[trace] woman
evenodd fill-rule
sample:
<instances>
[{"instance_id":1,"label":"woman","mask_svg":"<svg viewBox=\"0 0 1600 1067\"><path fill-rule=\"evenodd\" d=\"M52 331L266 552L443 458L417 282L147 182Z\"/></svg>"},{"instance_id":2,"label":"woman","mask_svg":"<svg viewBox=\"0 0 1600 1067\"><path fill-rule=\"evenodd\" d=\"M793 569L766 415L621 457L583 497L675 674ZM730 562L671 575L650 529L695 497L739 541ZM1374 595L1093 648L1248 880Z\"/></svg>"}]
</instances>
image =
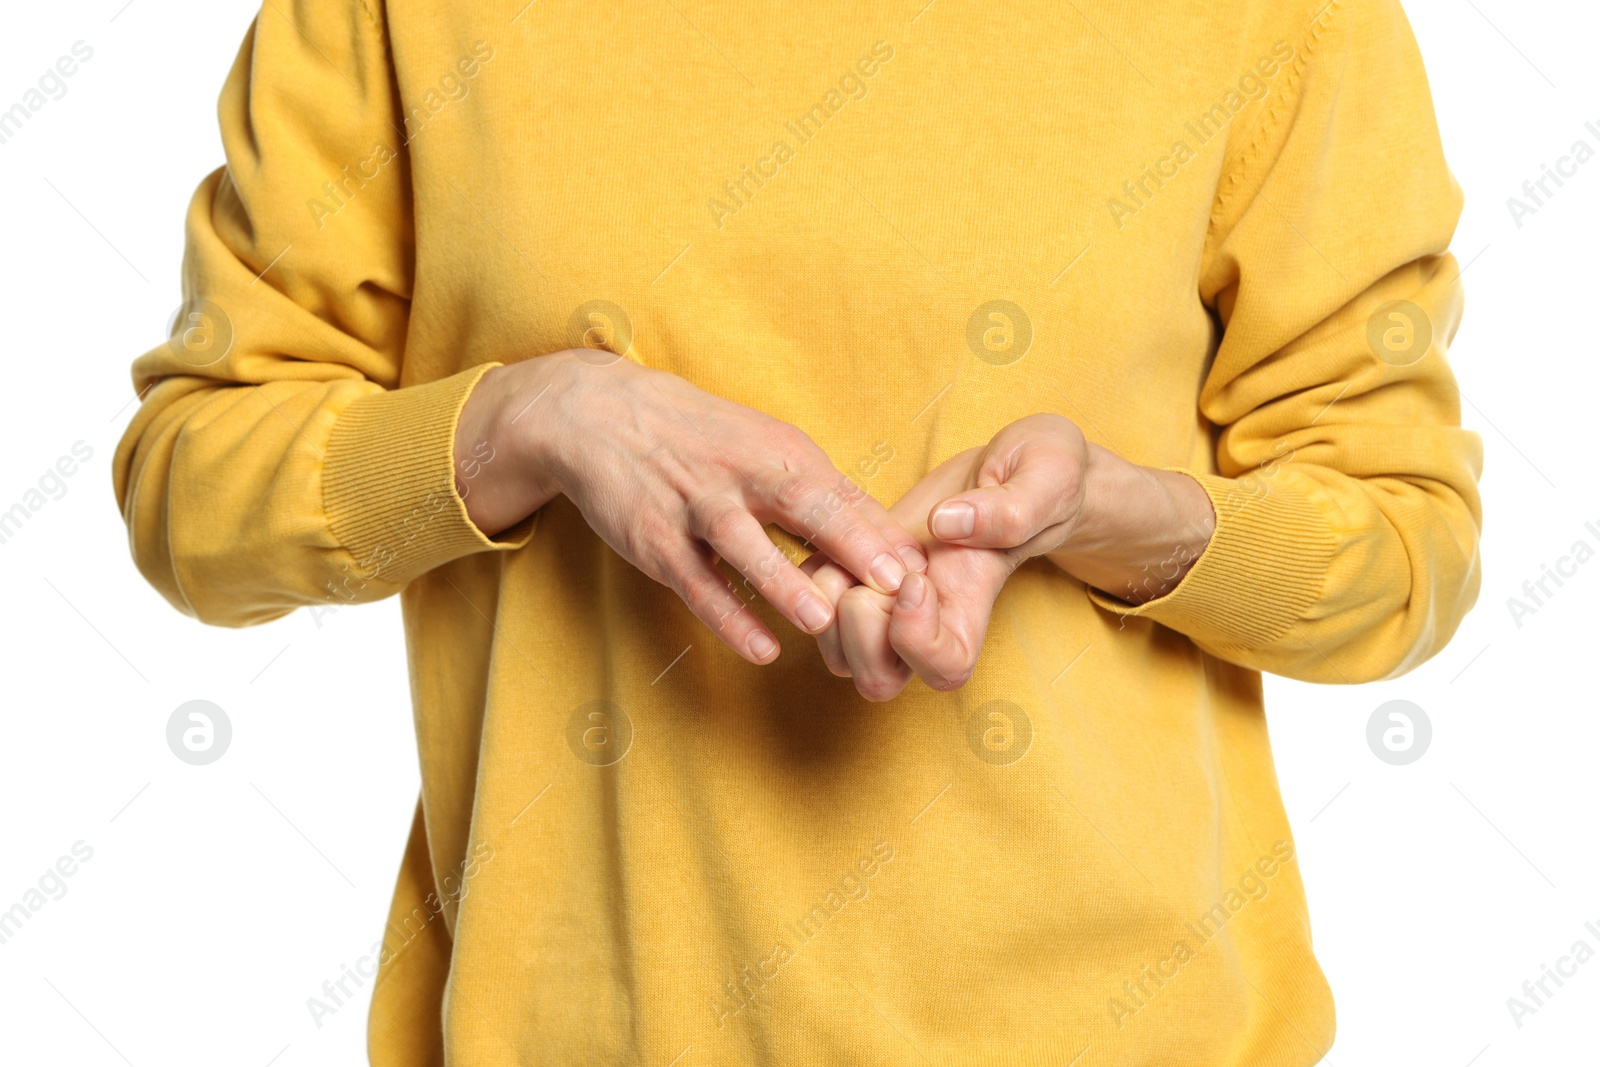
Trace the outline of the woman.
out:
<instances>
[{"instance_id":1,"label":"woman","mask_svg":"<svg viewBox=\"0 0 1600 1067\"><path fill-rule=\"evenodd\" d=\"M246 40L219 106L228 164L200 185L188 218L184 308L173 340L135 363L143 404L117 455L117 486L140 569L175 605L206 622L237 626L401 594L424 787L378 958L369 1040L374 1064L1313 1064L1332 1044L1333 1002L1314 957L1294 848L1274 779L1258 671L1351 684L1404 672L1441 649L1477 594L1480 442L1463 430L1445 349L1460 317L1459 267L1446 251L1459 210L1413 38L1395 0L1238 1L1176 10L1026 3L995 5L426 3L267 4Z\"/></svg>"}]
</instances>

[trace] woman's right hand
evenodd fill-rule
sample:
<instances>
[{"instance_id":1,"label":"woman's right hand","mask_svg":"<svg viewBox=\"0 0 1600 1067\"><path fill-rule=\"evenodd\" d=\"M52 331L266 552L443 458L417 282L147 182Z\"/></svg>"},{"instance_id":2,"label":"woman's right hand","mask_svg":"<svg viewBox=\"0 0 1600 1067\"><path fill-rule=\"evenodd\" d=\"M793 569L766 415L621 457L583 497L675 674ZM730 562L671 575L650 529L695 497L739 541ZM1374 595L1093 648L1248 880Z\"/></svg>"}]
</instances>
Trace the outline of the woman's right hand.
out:
<instances>
[{"instance_id":1,"label":"woman's right hand","mask_svg":"<svg viewBox=\"0 0 1600 1067\"><path fill-rule=\"evenodd\" d=\"M908 571L927 567L916 539L894 522L882 505L837 470L820 447L798 428L745 406L708 394L681 378L602 352L570 350L495 368L482 375L462 409L456 432L457 488L475 525L491 536L510 527L560 493L568 496L602 540L644 573L672 589L728 646L754 664L770 663L780 652L779 642L714 565L723 558L786 618L809 634L819 634L833 623L833 601L772 542L763 527L770 522L813 544L863 583L882 593L894 593Z\"/></svg>"}]
</instances>

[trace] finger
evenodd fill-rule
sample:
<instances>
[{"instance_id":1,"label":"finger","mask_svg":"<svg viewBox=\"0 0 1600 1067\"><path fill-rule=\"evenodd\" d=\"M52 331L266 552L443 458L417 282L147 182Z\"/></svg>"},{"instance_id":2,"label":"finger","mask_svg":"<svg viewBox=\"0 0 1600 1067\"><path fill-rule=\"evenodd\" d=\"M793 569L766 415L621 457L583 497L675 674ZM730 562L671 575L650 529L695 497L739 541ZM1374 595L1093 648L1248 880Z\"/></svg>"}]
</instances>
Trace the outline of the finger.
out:
<instances>
[{"instance_id":1,"label":"finger","mask_svg":"<svg viewBox=\"0 0 1600 1067\"><path fill-rule=\"evenodd\" d=\"M851 677L851 668L843 652L837 608L845 593L857 584L852 576L822 553L815 553L800 568L809 575L835 607L834 623L816 636L820 653L830 672L840 677Z\"/></svg>"},{"instance_id":2,"label":"finger","mask_svg":"<svg viewBox=\"0 0 1600 1067\"><path fill-rule=\"evenodd\" d=\"M690 530L740 573L748 590L763 597L792 623L807 633L820 633L833 623L833 601L774 544L759 521L731 499L710 496L691 509Z\"/></svg>"},{"instance_id":3,"label":"finger","mask_svg":"<svg viewBox=\"0 0 1600 1067\"><path fill-rule=\"evenodd\" d=\"M711 553L701 546L686 546L682 552L671 557L664 563L662 581L675 591L695 615L730 648L749 662L759 665L769 663L778 656L782 648L776 638L741 598L712 561Z\"/></svg>"},{"instance_id":4,"label":"finger","mask_svg":"<svg viewBox=\"0 0 1600 1067\"><path fill-rule=\"evenodd\" d=\"M931 688L938 691L947 691L959 688L969 680L976 663L977 649L971 648L956 629L945 624L940 595L931 580L921 574L907 577L896 597L891 618L889 642L896 655ZM987 610L980 624L973 632L982 633L987 626ZM957 607L947 600L943 607Z\"/></svg>"},{"instance_id":5,"label":"finger","mask_svg":"<svg viewBox=\"0 0 1600 1067\"><path fill-rule=\"evenodd\" d=\"M874 497L850 479L844 477L841 491L848 501L875 527L894 548L910 573L926 573L928 560L917 538L898 523L887 509Z\"/></svg>"},{"instance_id":6,"label":"finger","mask_svg":"<svg viewBox=\"0 0 1600 1067\"><path fill-rule=\"evenodd\" d=\"M898 501L890 509L891 517L920 529L926 527L926 518L935 505L948 496L961 492L980 483L972 481L973 465L981 453L981 449L973 448L949 457L921 479ZM1003 481L998 477L992 481Z\"/></svg>"},{"instance_id":7,"label":"finger","mask_svg":"<svg viewBox=\"0 0 1600 1067\"><path fill-rule=\"evenodd\" d=\"M912 676L912 672L895 651L889 639L893 599L863 586L856 586L846 592L839 605L839 628L842 647L858 692L868 701L886 701L899 694Z\"/></svg>"},{"instance_id":8,"label":"finger","mask_svg":"<svg viewBox=\"0 0 1600 1067\"><path fill-rule=\"evenodd\" d=\"M971 547L1011 549L1021 547L1064 521L1073 493L1062 470L1044 454L1025 454L1002 482L971 488L941 501L929 512L928 531L942 541Z\"/></svg>"},{"instance_id":9,"label":"finger","mask_svg":"<svg viewBox=\"0 0 1600 1067\"><path fill-rule=\"evenodd\" d=\"M819 571L831 569L841 570L823 551L813 551L800 565L801 572L816 580L816 576Z\"/></svg>"},{"instance_id":10,"label":"finger","mask_svg":"<svg viewBox=\"0 0 1600 1067\"><path fill-rule=\"evenodd\" d=\"M748 502L762 519L771 519L791 532L811 542L865 584L884 594L894 592L907 572L906 564L884 534L847 500L846 494L817 476L789 471L774 470L756 475L752 480L756 499Z\"/></svg>"},{"instance_id":11,"label":"finger","mask_svg":"<svg viewBox=\"0 0 1600 1067\"><path fill-rule=\"evenodd\" d=\"M795 460L796 469L813 476L840 493L846 503L855 508L884 538L896 551L908 571L923 572L927 569L927 559L917 537L897 521L886 507L851 478L838 470L822 448L802 433L799 452Z\"/></svg>"}]
</instances>

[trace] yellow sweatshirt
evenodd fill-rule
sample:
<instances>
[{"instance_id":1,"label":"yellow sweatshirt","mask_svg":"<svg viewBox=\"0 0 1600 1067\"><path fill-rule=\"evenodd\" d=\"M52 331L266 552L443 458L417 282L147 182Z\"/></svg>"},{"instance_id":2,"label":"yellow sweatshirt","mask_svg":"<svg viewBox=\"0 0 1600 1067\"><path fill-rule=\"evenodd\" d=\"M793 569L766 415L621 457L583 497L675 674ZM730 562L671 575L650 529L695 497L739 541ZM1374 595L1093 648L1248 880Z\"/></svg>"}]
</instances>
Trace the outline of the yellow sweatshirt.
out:
<instances>
[{"instance_id":1,"label":"yellow sweatshirt","mask_svg":"<svg viewBox=\"0 0 1600 1067\"><path fill-rule=\"evenodd\" d=\"M171 339L133 366L143 402L116 455L116 486L139 568L170 601L201 621L237 626L401 594L423 788L384 936L369 1033L375 1065L1305 1065L1334 1040L1331 994L1314 957L1296 853L1275 781L1257 672L1356 683L1411 669L1446 643L1477 593L1480 441L1463 429L1445 350L1461 316L1459 265L1446 251L1459 210L1415 42L1396 0L1226 0L1215 4L879 3L275 0L257 18L219 102L227 165L201 183L187 218L186 309ZM1212 496L1219 522L1210 547L1174 591L1137 610L1034 559L1004 587L972 683L871 705L827 671L811 640L753 599L787 646L776 664L756 668L721 646L676 598L607 549L564 497L497 540L476 531L454 489L453 434L459 406L485 368L585 344L605 347L800 426L870 493L891 504L938 462L1029 413L1057 411L1133 462L1191 472Z\"/></svg>"}]
</instances>

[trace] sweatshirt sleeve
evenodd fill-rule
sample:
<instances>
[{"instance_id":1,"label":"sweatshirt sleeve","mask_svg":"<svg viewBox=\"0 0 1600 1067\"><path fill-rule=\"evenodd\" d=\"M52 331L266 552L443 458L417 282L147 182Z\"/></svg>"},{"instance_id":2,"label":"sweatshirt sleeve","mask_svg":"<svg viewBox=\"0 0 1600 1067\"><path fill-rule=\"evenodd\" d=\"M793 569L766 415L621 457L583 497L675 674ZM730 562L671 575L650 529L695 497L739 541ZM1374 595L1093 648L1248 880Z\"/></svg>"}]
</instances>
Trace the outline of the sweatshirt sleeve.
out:
<instances>
[{"instance_id":1,"label":"sweatshirt sleeve","mask_svg":"<svg viewBox=\"0 0 1600 1067\"><path fill-rule=\"evenodd\" d=\"M472 524L455 489L453 441L458 410L488 363L436 381L400 387L412 283L413 249L409 165L383 27L374 7L364 1L267 3L247 34L219 101L219 116L227 165L202 181L188 209L180 307L168 341L135 360L132 376L142 403L115 452L114 485L140 572L174 605L204 622L238 626L274 619L304 604L367 602L394 593L417 575L471 552L512 549L526 540L526 525L491 541Z\"/></svg>"},{"instance_id":2,"label":"sweatshirt sleeve","mask_svg":"<svg viewBox=\"0 0 1600 1067\"><path fill-rule=\"evenodd\" d=\"M1174 590L1139 607L1091 591L1106 610L1149 618L1186 635L1212 655L1243 666L1316 682L1362 682L1402 674L1441 650L1475 600L1479 585L1481 440L1460 427L1460 397L1445 354L1462 314L1461 268L1447 250L1461 207L1461 192L1446 167L1423 68L1412 33L1396 0L1336 0L1311 21L1284 91L1236 147L1220 181L1200 274L1201 296L1224 326L1219 347L1201 389L1200 412L1216 431L1215 469L1187 471L1208 492L1218 520L1211 542Z\"/></svg>"}]
</instances>

